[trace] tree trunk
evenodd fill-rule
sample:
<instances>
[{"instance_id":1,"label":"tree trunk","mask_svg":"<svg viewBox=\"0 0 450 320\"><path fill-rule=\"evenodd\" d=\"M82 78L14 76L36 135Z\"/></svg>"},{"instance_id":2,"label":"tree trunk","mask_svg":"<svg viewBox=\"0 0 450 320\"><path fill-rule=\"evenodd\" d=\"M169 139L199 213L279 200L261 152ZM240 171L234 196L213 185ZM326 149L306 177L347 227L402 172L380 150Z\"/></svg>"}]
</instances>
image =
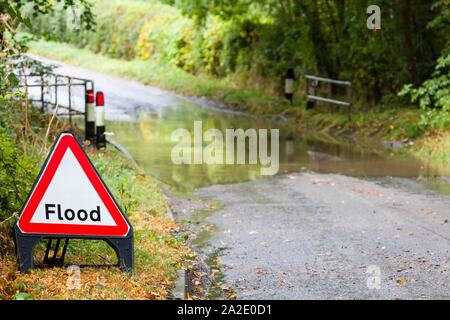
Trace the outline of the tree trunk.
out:
<instances>
[{"instance_id":1,"label":"tree trunk","mask_svg":"<svg viewBox=\"0 0 450 320\"><path fill-rule=\"evenodd\" d=\"M414 53L414 49L411 35L413 31L411 27L411 19L410 0L398 0L399 12L400 34L403 53L406 63L408 78L409 82L413 84L415 88L419 86L419 82L417 74L416 62Z\"/></svg>"},{"instance_id":2,"label":"tree trunk","mask_svg":"<svg viewBox=\"0 0 450 320\"><path fill-rule=\"evenodd\" d=\"M309 23L310 36L313 44L314 49L314 53L318 69L322 76L335 77L334 70L329 54L330 54L328 45L327 45L325 37L322 31L320 19L318 10L316 2L312 1L310 9L307 5L303 5L303 9Z\"/></svg>"}]
</instances>

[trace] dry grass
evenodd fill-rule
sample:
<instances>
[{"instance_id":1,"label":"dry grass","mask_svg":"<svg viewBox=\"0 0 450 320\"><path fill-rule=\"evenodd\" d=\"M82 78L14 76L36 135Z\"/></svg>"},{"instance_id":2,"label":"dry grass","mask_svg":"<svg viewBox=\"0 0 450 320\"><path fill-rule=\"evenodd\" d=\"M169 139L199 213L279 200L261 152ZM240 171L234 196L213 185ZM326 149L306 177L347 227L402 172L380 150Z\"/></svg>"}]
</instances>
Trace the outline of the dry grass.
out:
<instances>
[{"instance_id":1,"label":"dry grass","mask_svg":"<svg viewBox=\"0 0 450 320\"><path fill-rule=\"evenodd\" d=\"M430 167L437 171L441 175L449 175L450 173L449 165L450 161L450 130L446 130L444 131L432 131L426 134L417 141L415 143L411 150L413 154L423 161L425 165Z\"/></svg>"}]
</instances>

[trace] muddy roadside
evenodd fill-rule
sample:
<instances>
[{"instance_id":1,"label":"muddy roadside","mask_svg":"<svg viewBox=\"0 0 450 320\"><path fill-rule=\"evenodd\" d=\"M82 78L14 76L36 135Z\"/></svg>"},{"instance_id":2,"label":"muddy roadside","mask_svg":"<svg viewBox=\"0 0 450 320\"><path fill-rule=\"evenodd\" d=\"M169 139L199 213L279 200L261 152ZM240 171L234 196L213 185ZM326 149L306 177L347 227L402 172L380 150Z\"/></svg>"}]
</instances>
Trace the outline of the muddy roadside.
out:
<instances>
[{"instance_id":1,"label":"muddy roadside","mask_svg":"<svg viewBox=\"0 0 450 320\"><path fill-rule=\"evenodd\" d=\"M236 295L234 289L227 284L222 270L221 255L226 248L218 248L211 246L211 237L218 227L211 223L207 222L207 218L212 216L215 212L223 207L222 203L218 201L203 199L196 197L191 194L175 194L167 189L165 189L165 193L169 200L170 206L170 213L174 219L181 227L181 232L185 234L186 244L194 251L196 259L190 263L188 269L180 273L179 277L185 277L182 280L178 279L179 282L183 282L184 290L184 298L193 299L235 299ZM180 288L176 288L175 298L181 298Z\"/></svg>"}]
</instances>

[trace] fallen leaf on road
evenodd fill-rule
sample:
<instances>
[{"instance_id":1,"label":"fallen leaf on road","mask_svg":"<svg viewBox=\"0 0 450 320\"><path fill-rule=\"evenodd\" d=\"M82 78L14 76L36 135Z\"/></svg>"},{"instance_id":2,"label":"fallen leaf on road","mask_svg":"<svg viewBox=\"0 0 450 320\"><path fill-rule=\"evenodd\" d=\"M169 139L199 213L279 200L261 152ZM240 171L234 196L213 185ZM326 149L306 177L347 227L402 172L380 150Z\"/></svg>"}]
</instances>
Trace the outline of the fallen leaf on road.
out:
<instances>
[{"instance_id":1,"label":"fallen leaf on road","mask_svg":"<svg viewBox=\"0 0 450 320\"><path fill-rule=\"evenodd\" d=\"M353 190L352 188L352 192L361 194L365 194L377 196L382 197L384 196L384 193L382 192L373 190L359 189L354 188Z\"/></svg>"},{"instance_id":2,"label":"fallen leaf on road","mask_svg":"<svg viewBox=\"0 0 450 320\"><path fill-rule=\"evenodd\" d=\"M256 272L256 276L260 277L266 275L267 273L267 272L263 270L258 268Z\"/></svg>"},{"instance_id":3,"label":"fallen leaf on road","mask_svg":"<svg viewBox=\"0 0 450 320\"><path fill-rule=\"evenodd\" d=\"M324 185L335 186L335 182L329 179L312 179L309 181L313 184L320 185Z\"/></svg>"},{"instance_id":4,"label":"fallen leaf on road","mask_svg":"<svg viewBox=\"0 0 450 320\"><path fill-rule=\"evenodd\" d=\"M406 281L403 279L398 279L397 282L398 285L402 286L406 284Z\"/></svg>"}]
</instances>

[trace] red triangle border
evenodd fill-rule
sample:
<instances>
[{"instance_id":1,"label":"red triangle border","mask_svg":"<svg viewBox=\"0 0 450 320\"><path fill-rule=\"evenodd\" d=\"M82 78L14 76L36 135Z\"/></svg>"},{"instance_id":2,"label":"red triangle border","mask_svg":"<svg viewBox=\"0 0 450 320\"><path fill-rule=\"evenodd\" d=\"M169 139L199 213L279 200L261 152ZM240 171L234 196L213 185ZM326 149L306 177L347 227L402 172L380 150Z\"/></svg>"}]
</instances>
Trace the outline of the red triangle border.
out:
<instances>
[{"instance_id":1,"label":"red triangle border","mask_svg":"<svg viewBox=\"0 0 450 320\"><path fill-rule=\"evenodd\" d=\"M22 210L17 225L22 233L39 234L65 235L72 236L100 236L123 237L127 235L131 227L127 220L116 203L113 197L101 179L81 147L72 134L64 131L59 137L50 154L25 205ZM65 153L68 148L72 151L75 157L94 188L115 222L117 226L103 226L71 224L31 223L31 220L39 204L46 192L58 168Z\"/></svg>"}]
</instances>

